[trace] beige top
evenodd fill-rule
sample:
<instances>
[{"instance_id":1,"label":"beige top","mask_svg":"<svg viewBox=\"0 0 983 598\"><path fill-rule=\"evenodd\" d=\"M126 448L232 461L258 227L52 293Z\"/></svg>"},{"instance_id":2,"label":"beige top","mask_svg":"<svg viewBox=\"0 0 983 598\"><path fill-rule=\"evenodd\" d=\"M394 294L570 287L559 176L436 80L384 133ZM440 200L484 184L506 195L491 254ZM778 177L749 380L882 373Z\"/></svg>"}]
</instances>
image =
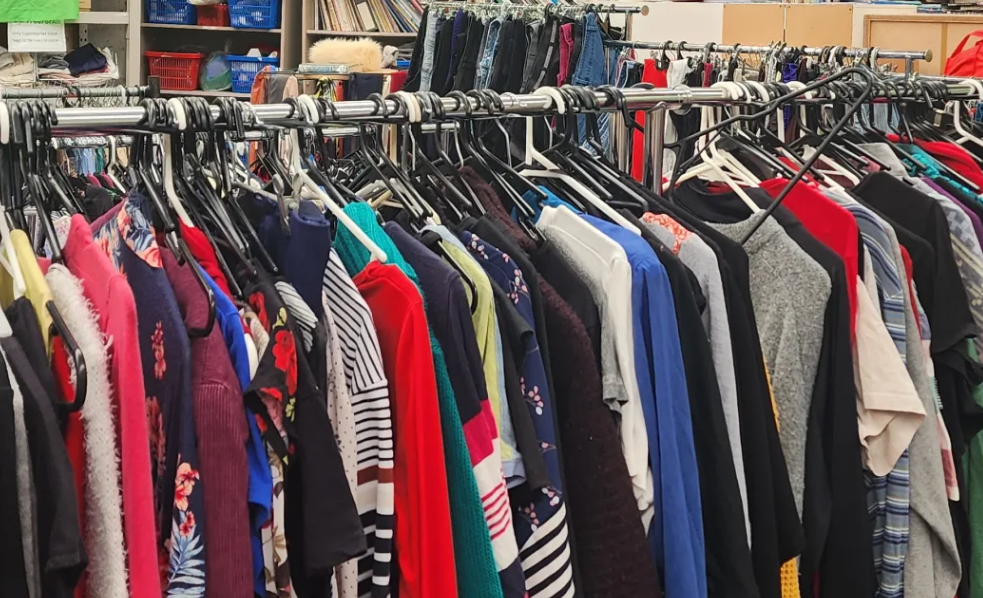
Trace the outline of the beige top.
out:
<instances>
[{"instance_id":1,"label":"beige top","mask_svg":"<svg viewBox=\"0 0 983 598\"><path fill-rule=\"evenodd\" d=\"M885 476L891 472L900 456L907 447L926 414L922 402L873 301L860 279L855 281L858 287L855 364L855 374L857 378L857 405L859 432L866 467L876 476Z\"/></svg>"}]
</instances>

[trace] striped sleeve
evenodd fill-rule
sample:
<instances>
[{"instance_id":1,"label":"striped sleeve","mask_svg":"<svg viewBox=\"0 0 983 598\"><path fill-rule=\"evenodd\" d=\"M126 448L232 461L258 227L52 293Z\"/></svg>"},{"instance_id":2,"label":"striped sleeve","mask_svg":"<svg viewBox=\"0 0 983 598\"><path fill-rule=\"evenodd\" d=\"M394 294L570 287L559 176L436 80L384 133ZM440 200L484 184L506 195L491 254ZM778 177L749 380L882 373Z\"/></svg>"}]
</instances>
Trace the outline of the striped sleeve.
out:
<instances>
[{"instance_id":1,"label":"striped sleeve","mask_svg":"<svg viewBox=\"0 0 983 598\"><path fill-rule=\"evenodd\" d=\"M389 392L379 345L371 312L352 281L336 252L332 249L323 277L323 291L336 328L343 356L345 375L355 420L358 470L356 502L367 540L368 552L358 560L358 594L360 598L386 598L390 592L390 564L392 555L394 501L393 478L393 439Z\"/></svg>"},{"instance_id":2,"label":"striped sleeve","mask_svg":"<svg viewBox=\"0 0 983 598\"><path fill-rule=\"evenodd\" d=\"M317 323L317 317L291 284L284 281L276 281L275 286L290 314L294 318L302 337L304 353L309 353L313 345L314 333Z\"/></svg>"}]
</instances>

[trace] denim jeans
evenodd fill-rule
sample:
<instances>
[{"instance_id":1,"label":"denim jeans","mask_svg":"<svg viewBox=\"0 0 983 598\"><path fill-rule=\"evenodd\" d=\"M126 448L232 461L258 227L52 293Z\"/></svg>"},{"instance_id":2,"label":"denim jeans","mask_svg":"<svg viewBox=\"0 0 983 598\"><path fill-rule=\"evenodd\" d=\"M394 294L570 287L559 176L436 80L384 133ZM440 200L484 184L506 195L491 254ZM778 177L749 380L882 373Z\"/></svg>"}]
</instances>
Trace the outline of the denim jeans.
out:
<instances>
[{"instance_id":1,"label":"denim jeans","mask_svg":"<svg viewBox=\"0 0 983 598\"><path fill-rule=\"evenodd\" d=\"M495 56L497 50L499 34L503 21L501 17L492 20L488 25L487 37L479 64L478 75L475 86L477 90L487 88L490 79Z\"/></svg>"},{"instance_id":2,"label":"denim jeans","mask_svg":"<svg viewBox=\"0 0 983 598\"><path fill-rule=\"evenodd\" d=\"M604 85L607 79L606 70L606 62L601 32L594 13L588 13L583 17L584 21L583 45L578 62L571 81L573 85L584 86L597 86ZM603 114L598 117L598 126L601 136L601 144L606 148L609 142L609 123L607 115ZM578 116L578 130L581 141L585 139L587 127L585 116Z\"/></svg>"},{"instance_id":3,"label":"denim jeans","mask_svg":"<svg viewBox=\"0 0 983 598\"><path fill-rule=\"evenodd\" d=\"M427 28L425 32L424 50L421 68L421 81L419 91L429 91L432 81L435 58L436 37L440 24L446 19L442 18L430 18L427 22Z\"/></svg>"}]
</instances>

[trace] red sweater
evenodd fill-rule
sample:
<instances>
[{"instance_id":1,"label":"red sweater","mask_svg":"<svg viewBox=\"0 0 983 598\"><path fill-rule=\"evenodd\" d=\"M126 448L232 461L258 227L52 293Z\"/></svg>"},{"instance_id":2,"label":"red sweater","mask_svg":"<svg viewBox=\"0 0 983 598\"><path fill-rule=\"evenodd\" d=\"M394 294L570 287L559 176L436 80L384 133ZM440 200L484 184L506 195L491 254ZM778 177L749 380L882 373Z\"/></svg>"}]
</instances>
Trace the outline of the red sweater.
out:
<instances>
[{"instance_id":1,"label":"red sweater","mask_svg":"<svg viewBox=\"0 0 983 598\"><path fill-rule=\"evenodd\" d=\"M393 472L395 499L394 542L399 574L399 595L403 598L457 598L457 591L448 489L439 415L436 380L423 301L416 288L397 266L370 262L353 280L371 310L377 331L391 398L395 443Z\"/></svg>"},{"instance_id":2,"label":"red sweater","mask_svg":"<svg viewBox=\"0 0 983 598\"><path fill-rule=\"evenodd\" d=\"M137 321L135 301L131 290L124 276L116 271L103 250L94 242L89 226L81 215L74 215L64 249L65 261L71 273L81 281L84 293L98 315L100 329L109 340L110 381L115 391L113 398L118 420L121 463L123 512L130 594L131 598L160 598L161 590L151 478L149 436L146 417L144 381L137 335Z\"/></svg>"}]
</instances>

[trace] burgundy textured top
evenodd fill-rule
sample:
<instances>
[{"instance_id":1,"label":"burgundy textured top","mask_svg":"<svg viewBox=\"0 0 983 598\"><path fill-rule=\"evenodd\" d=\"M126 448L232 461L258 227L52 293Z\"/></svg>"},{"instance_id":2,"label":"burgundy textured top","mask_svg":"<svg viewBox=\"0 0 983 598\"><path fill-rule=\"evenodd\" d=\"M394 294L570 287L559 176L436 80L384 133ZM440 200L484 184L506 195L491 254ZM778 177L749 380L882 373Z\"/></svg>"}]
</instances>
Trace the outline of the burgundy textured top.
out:
<instances>
[{"instance_id":1,"label":"burgundy textured top","mask_svg":"<svg viewBox=\"0 0 983 598\"><path fill-rule=\"evenodd\" d=\"M249 437L242 391L218 323L206 337L190 339L192 357L191 383L192 387L195 429L198 445L200 473L203 480L205 516L209 523L205 530L205 545L221 547L208 553L206 598L253 598L252 559L248 504L248 470L246 446ZM208 302L188 264L180 266L171 251L162 247L160 251L165 272L173 288L186 328L202 328L208 320Z\"/></svg>"}]
</instances>

